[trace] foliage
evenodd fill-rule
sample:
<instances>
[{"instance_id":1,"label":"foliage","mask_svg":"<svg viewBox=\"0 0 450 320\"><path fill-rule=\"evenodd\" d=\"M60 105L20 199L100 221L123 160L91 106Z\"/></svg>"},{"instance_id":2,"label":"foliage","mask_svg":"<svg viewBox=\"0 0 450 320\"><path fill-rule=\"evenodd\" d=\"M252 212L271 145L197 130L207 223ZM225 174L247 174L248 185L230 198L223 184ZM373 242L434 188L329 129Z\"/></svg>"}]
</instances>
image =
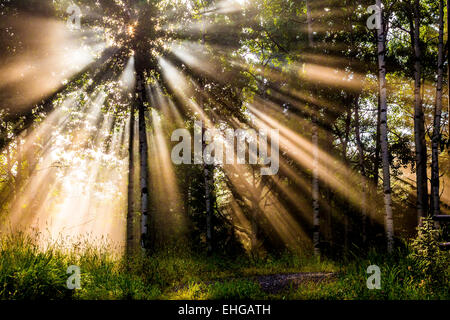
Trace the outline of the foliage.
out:
<instances>
[{"instance_id":1,"label":"foliage","mask_svg":"<svg viewBox=\"0 0 450 320\"><path fill-rule=\"evenodd\" d=\"M422 243L419 247L424 248L422 240L414 240L414 245L397 250L392 256L386 256L384 251L371 250L366 256L339 264L296 255L288 252L256 261L249 260L247 256L240 256L233 260L228 257L218 255L210 257L193 253L185 248L175 248L155 253L152 257L138 256L127 263L120 258L111 254L111 248L107 246L92 247L92 244L84 243L82 251L65 251L55 245L44 250L31 238L23 235L3 239L0 252L0 299L98 299L102 300L131 299L294 299L449 299L448 263L440 265L447 268L443 275L422 272L423 262L415 257L417 241ZM262 290L259 283L252 279L260 275L324 271L337 272L336 279L317 282L305 282L297 286L287 287L279 293L268 293ZM78 265L81 269L81 289L71 291L66 288L67 270L68 265ZM367 275L366 270L368 266L375 264L381 268L381 290L369 290L366 286Z\"/></svg>"},{"instance_id":2,"label":"foliage","mask_svg":"<svg viewBox=\"0 0 450 320\"><path fill-rule=\"evenodd\" d=\"M244 278L275 273L325 271L341 271L335 282L303 284L273 298L379 299L425 299L448 298L449 255L437 248L439 233L428 219L424 219L416 238L393 256L374 248L364 259L357 256L338 265L326 258L348 256L352 246L362 247L360 252L384 245L381 174L376 35L366 28L367 8L374 0L336 0L310 1L313 14L313 48L309 45L305 1L281 0L225 1L176 0L74 0L83 10L82 31L68 35L64 25L69 0L0 0L0 68L6 76L0 80L0 226L11 216L29 223L41 212L68 214L79 201L66 201L77 193L88 199L78 217L107 212L119 229L124 223L128 122L130 106L136 96L132 84L125 90L121 75L132 60L136 70L146 75L147 102L141 108L148 107L147 132L150 139L151 231L155 248L151 256L137 256L127 261L109 254L104 246L96 249L92 238L82 250L63 251L55 245L42 250L40 243L21 234L2 240L0 251L0 299L144 299L167 298L208 299L258 299L266 296L256 282ZM389 28L387 36L388 134L395 232L400 240L410 238L416 225L414 133L412 112L414 103L413 62L411 31L414 22L411 1L385 0L385 19ZM169 166L170 133L182 125L190 130L202 112L217 128L278 126L282 135L281 166L277 177L261 177L258 166L241 166L239 171L224 165L215 167L212 185L206 188L203 165ZM420 35L423 105L426 131L431 132L436 94L437 24L438 9L436 0L420 0ZM324 255L321 260L310 256L312 228L312 178L311 118L317 117L321 155L320 208L320 239ZM443 110L439 163L443 182L442 213L449 213L447 185L450 165L449 110ZM95 52L93 62L74 74L66 70L72 59L61 57L73 46L89 47ZM383 270L383 290L370 291L365 288L366 265L378 264ZM206 189L211 190L214 255L206 258ZM65 288L66 267L78 263L84 272L81 290L70 291ZM138 171L135 167L134 212L140 211ZM367 225L362 236L363 208L367 208ZM91 114L93 101L100 101L94 119ZM48 81L57 83L52 90L41 90ZM139 159L138 137L131 154ZM159 136L156 131L154 115L160 120ZM110 46L100 54L92 48Z\"/></svg>"},{"instance_id":3,"label":"foliage","mask_svg":"<svg viewBox=\"0 0 450 320\"><path fill-rule=\"evenodd\" d=\"M439 243L442 242L442 230L436 228L435 223L432 218L422 218L422 223L418 228L418 233L416 238L411 242L411 252L410 257L414 262L417 271L434 283L444 282L447 280L450 269L450 254L444 251L439 249Z\"/></svg>"}]
</instances>

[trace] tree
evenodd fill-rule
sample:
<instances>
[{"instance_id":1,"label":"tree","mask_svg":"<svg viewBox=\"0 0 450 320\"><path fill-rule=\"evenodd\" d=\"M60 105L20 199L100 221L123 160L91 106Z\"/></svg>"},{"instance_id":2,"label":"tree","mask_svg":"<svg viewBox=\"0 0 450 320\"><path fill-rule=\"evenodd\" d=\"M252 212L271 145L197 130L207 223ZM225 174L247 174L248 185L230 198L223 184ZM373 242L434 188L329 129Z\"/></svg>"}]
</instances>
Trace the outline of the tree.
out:
<instances>
[{"instance_id":1,"label":"tree","mask_svg":"<svg viewBox=\"0 0 450 320\"><path fill-rule=\"evenodd\" d=\"M127 233L126 248L127 256L129 257L133 255L135 247L135 231L134 227L135 223L134 195L134 176L135 172L134 167L134 143L135 121L135 111L134 104L132 103L130 112L129 131L129 145L128 149L129 155L128 182L128 190L127 199L128 203L127 210L127 227L126 231Z\"/></svg>"},{"instance_id":2,"label":"tree","mask_svg":"<svg viewBox=\"0 0 450 320\"><path fill-rule=\"evenodd\" d=\"M354 99L356 100L355 105L355 133L357 145L359 156L359 164L361 175L361 180L362 196L361 200L362 228L361 232L362 234L363 243L365 243L367 238L366 230L367 218L367 189L366 173L364 159L364 150L363 145L361 140L360 123L360 115L359 111L360 105L359 107L358 99Z\"/></svg>"},{"instance_id":3,"label":"tree","mask_svg":"<svg viewBox=\"0 0 450 320\"><path fill-rule=\"evenodd\" d=\"M416 161L416 175L417 197L417 205L418 223L428 213L428 196L427 163L427 148L425 138L425 125L422 101L421 90L422 73L420 39L420 23L421 19L420 14L420 0L414 0L413 9L414 23L411 18L411 40L414 57L414 130Z\"/></svg>"},{"instance_id":4,"label":"tree","mask_svg":"<svg viewBox=\"0 0 450 320\"><path fill-rule=\"evenodd\" d=\"M312 188L313 210L313 238L314 254L319 257L320 254L320 215L319 198L320 194L319 187L319 142L317 118L319 110L313 110L312 127L312 140L313 152L312 176ZM306 0L307 15L308 37L308 45L311 51L314 47L314 40L312 22L312 14L310 5L309 0Z\"/></svg>"},{"instance_id":5,"label":"tree","mask_svg":"<svg viewBox=\"0 0 450 320\"><path fill-rule=\"evenodd\" d=\"M140 166L140 198L141 204L140 208L141 210L141 245L142 249L149 249L149 228L148 224L149 206L149 194L148 171L148 148L146 122L146 109L144 101L146 94L145 90L144 73L142 67L139 63L139 58L137 58L136 79L136 99L139 115L139 144Z\"/></svg>"},{"instance_id":6,"label":"tree","mask_svg":"<svg viewBox=\"0 0 450 320\"><path fill-rule=\"evenodd\" d=\"M385 224L387 243L387 249L390 254L393 250L394 232L392 207L390 167L388 144L387 110L386 79L386 66L385 62L386 48L386 32L384 20L384 16L382 7L381 0L377 0L376 3L380 11L380 26L377 30L378 63L379 69L379 80L380 102L380 120L381 142L382 163L383 171L383 186L385 210Z\"/></svg>"},{"instance_id":7,"label":"tree","mask_svg":"<svg viewBox=\"0 0 450 320\"><path fill-rule=\"evenodd\" d=\"M214 165L209 165L205 163L204 168L205 197L206 219L206 230L207 252L208 254L212 254L213 250L213 217L212 194L212 190L210 190L214 188ZM202 5L203 9L202 18L201 44L204 48L205 44L206 31L205 14L206 8L206 4L202 0ZM205 142L203 142L203 150L205 150ZM202 97L199 101L203 101ZM202 107L205 108L204 104Z\"/></svg>"},{"instance_id":8,"label":"tree","mask_svg":"<svg viewBox=\"0 0 450 320\"><path fill-rule=\"evenodd\" d=\"M444 69L443 71L444 55L444 42L443 38L444 28L444 0L439 0L439 32L438 55L438 74L436 90L436 98L434 114L434 120L432 140L432 155L431 174L432 172L431 181L431 192L433 215L439 215L440 211L439 178L439 154L440 150L441 126L442 99L443 91L443 77Z\"/></svg>"}]
</instances>

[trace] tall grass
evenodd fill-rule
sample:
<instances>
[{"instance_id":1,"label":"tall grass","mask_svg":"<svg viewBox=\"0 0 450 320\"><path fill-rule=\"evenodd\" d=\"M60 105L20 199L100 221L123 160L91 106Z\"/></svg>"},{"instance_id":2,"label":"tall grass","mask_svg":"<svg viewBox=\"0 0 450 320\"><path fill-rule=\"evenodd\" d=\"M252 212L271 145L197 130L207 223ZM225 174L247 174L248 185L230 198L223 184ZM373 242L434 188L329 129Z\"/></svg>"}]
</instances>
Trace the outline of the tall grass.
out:
<instances>
[{"instance_id":1,"label":"tall grass","mask_svg":"<svg viewBox=\"0 0 450 320\"><path fill-rule=\"evenodd\" d=\"M391 255L372 249L365 258L357 259L342 267L337 281L318 284L306 284L289 292L285 295L290 299L311 299L366 300L450 300L450 265L444 261L439 262L445 267L440 274L430 274L424 271L422 267L423 261L417 261L412 253L414 249L407 245L403 248L399 249ZM366 272L369 265L376 265L380 267L381 275L381 289L368 289L366 283L369 276Z\"/></svg>"},{"instance_id":2,"label":"tall grass","mask_svg":"<svg viewBox=\"0 0 450 320\"><path fill-rule=\"evenodd\" d=\"M442 254L442 258L436 259L435 254L431 256L433 268L417 254L428 247L423 241L413 247L405 245L391 256L382 251L371 250L362 258L355 257L347 262L338 264L330 261L316 259L310 256L297 255L287 252L275 256L270 255L257 259L253 259L246 256L238 256L233 258L216 255L209 257L192 251L187 248L168 248L154 253L150 256L139 255L126 262L106 241L96 245L81 239L69 248L59 241L43 248L35 238L22 234L0 238L0 299L106 299L110 300L119 299L450 299L449 266L447 253ZM325 272L337 272L336 280L317 283L304 283L297 287L292 287L276 294L264 293L253 277L260 275L305 272ZM366 285L368 265L378 265L381 270L381 290L369 290ZM71 264L81 268L81 289L69 290L66 284L68 278L67 269Z\"/></svg>"}]
</instances>

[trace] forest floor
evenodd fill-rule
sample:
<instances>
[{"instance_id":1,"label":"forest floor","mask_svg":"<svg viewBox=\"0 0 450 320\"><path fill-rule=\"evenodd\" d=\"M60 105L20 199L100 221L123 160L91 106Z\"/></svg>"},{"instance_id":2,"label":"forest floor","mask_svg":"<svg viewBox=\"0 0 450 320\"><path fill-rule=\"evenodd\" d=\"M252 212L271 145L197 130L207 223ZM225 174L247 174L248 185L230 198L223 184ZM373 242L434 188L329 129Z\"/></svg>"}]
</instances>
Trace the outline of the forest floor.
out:
<instances>
[{"instance_id":1,"label":"forest floor","mask_svg":"<svg viewBox=\"0 0 450 320\"><path fill-rule=\"evenodd\" d=\"M447 255L437 260L433 257L433 268L425 270L426 264L415 260L406 246L389 256L384 251L369 251L363 256L335 261L325 258L319 259L306 255L287 252L274 255L269 254L259 258L252 258L244 254L211 256L184 248L166 249L148 256L137 257L129 263L111 254L110 248L97 249L88 247L69 252L53 246L43 250L29 239L16 238L0 239L0 300L47 299L106 300L127 299L150 300L158 299L183 300L249 299L254 300L281 299L299 300L310 299L358 300L363 299L450 299L450 266ZM381 290L370 290L367 286L367 267L375 264L381 269ZM81 273L81 288L74 290L68 290L68 266L79 266Z\"/></svg>"},{"instance_id":2,"label":"forest floor","mask_svg":"<svg viewBox=\"0 0 450 320\"><path fill-rule=\"evenodd\" d=\"M280 292L289 287L298 288L301 284L310 283L329 282L336 278L336 273L297 273L295 274L279 274L263 276L259 276L250 280L255 280L260 286L262 291L272 294L276 294Z\"/></svg>"},{"instance_id":3,"label":"forest floor","mask_svg":"<svg viewBox=\"0 0 450 320\"><path fill-rule=\"evenodd\" d=\"M326 283L337 279L337 274L333 272L302 272L304 273L274 274L241 278L222 279L217 281L211 281L203 283L209 285L216 283L220 284L226 282L230 282L248 281L258 283L262 291L268 294L278 294L284 290L291 288L298 288L300 285L310 283ZM174 288L175 293L186 288L186 285L180 286Z\"/></svg>"}]
</instances>

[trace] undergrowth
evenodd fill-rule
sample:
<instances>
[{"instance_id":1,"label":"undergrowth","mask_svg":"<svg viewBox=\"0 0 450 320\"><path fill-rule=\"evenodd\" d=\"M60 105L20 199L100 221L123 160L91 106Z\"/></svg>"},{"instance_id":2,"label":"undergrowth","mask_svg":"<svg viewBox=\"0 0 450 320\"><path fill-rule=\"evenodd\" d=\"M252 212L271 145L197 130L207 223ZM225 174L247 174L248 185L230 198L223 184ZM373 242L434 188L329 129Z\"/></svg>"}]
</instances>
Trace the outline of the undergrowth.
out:
<instances>
[{"instance_id":1,"label":"undergrowth","mask_svg":"<svg viewBox=\"0 0 450 320\"><path fill-rule=\"evenodd\" d=\"M4 237L0 240L0 300L47 299L59 300L78 299L100 300L129 299L400 299L449 299L449 253L440 251L436 246L438 235L430 232L431 222L425 221L416 239L406 244L390 255L382 251L371 250L362 258L355 257L345 263L340 263L297 255L287 252L258 259L241 256L233 258L217 255L208 257L185 248L167 248L148 256L137 256L127 262L106 243L96 247L82 241L69 249L64 249L57 243L42 249L32 237L21 234ZM277 294L266 294L252 277L262 275L293 273L300 272L336 272L335 280L316 283L311 282L288 288ZM381 271L381 290L369 290L365 284L368 276L366 272L368 265L378 265ZM69 290L66 283L70 275L65 272L70 265L78 266L81 271L81 289Z\"/></svg>"}]
</instances>

